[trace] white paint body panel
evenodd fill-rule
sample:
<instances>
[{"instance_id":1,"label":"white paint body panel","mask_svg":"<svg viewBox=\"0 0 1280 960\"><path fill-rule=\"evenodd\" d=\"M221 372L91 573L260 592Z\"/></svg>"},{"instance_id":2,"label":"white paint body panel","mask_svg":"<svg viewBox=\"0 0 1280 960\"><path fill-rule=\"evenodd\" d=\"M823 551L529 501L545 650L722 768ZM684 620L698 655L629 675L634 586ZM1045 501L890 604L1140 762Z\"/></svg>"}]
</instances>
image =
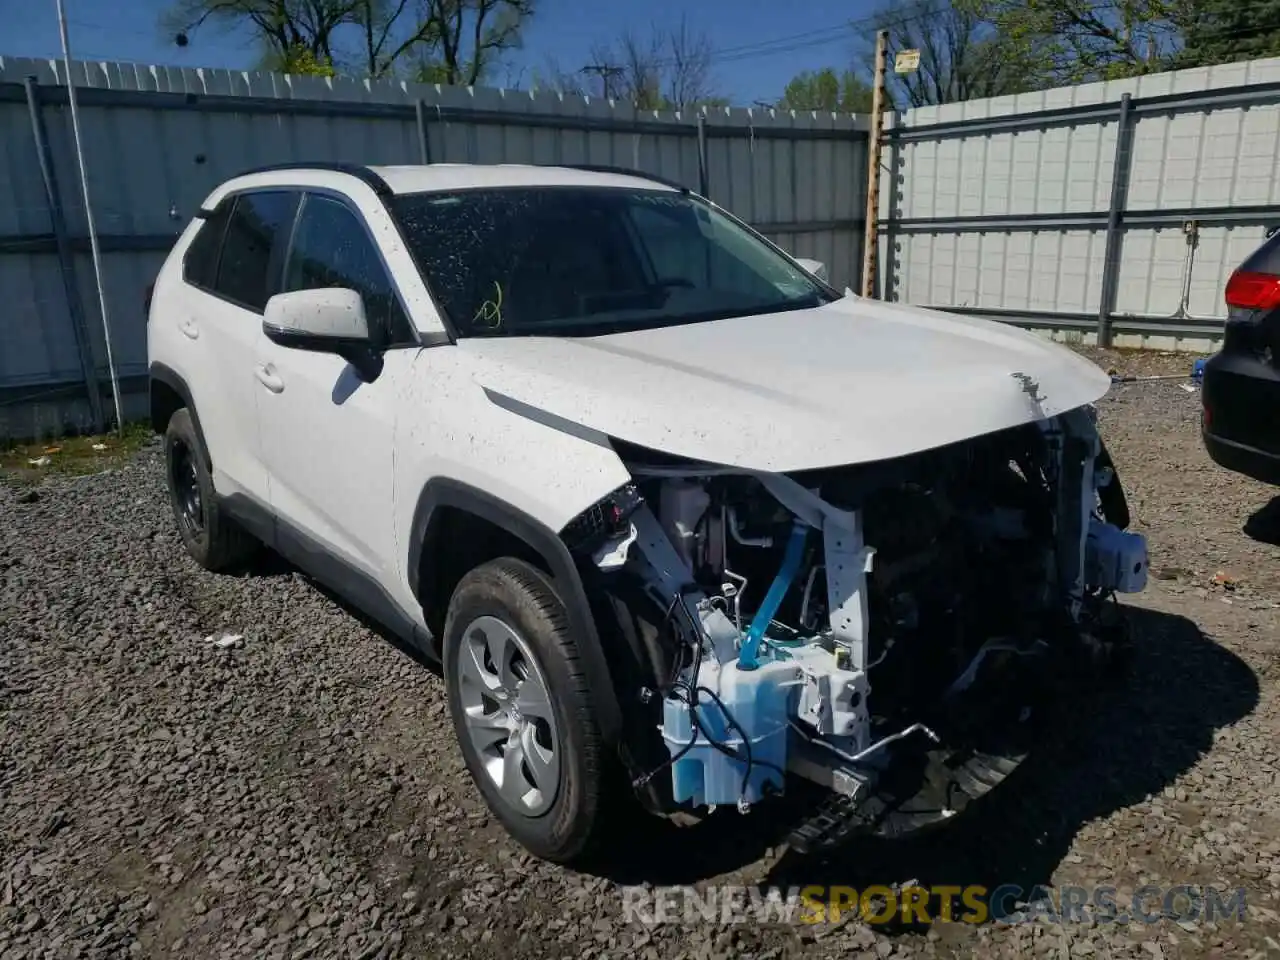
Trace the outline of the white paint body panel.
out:
<instances>
[{"instance_id":1,"label":"white paint body panel","mask_svg":"<svg viewBox=\"0 0 1280 960\"><path fill-rule=\"evenodd\" d=\"M261 503L269 501L271 480L270 471L264 462L257 401L261 388L248 361L267 340L261 326L261 317L226 301L199 291L193 291L184 310L174 311L173 317L191 317L198 330L197 344L203 344L202 358L206 367L198 376L208 379L205 386L223 397L209 418L201 407L201 424L208 444L220 450L220 455L214 459L214 480L217 485L222 474L226 488L243 493Z\"/></svg>"},{"instance_id":2,"label":"white paint body panel","mask_svg":"<svg viewBox=\"0 0 1280 960\"><path fill-rule=\"evenodd\" d=\"M324 289L296 291L272 296L266 303L263 321L265 325L281 331L337 339L365 339L369 334L363 300L360 294L351 289L329 288Z\"/></svg>"},{"instance_id":3,"label":"white paint body panel","mask_svg":"<svg viewBox=\"0 0 1280 960\"><path fill-rule=\"evenodd\" d=\"M411 365L384 370L378 384L390 375L395 378L398 409L391 461L393 496L385 501L364 501L371 520L381 521L385 510L395 542L396 567L379 578L384 588L420 625L424 617L412 592L407 564L410 545L408 541L420 493L432 479L443 478L463 483L512 506L556 533L578 513L632 478L603 436L581 431L577 436L554 429L492 403L477 382L474 360L454 345L412 351Z\"/></svg>"},{"instance_id":4,"label":"white paint body panel","mask_svg":"<svg viewBox=\"0 0 1280 960\"><path fill-rule=\"evenodd\" d=\"M462 340L457 347L477 360L479 383L496 393L560 419L643 446L692 459L762 471L790 471L889 459L1052 416L1097 400L1110 388L1107 374L1067 349L1010 326L856 298L846 298L817 309L733 319L590 338L501 338ZM1032 378L1043 401L1036 404L1016 374Z\"/></svg>"},{"instance_id":5,"label":"white paint body panel","mask_svg":"<svg viewBox=\"0 0 1280 960\"><path fill-rule=\"evenodd\" d=\"M265 463L271 477L271 508L279 521L301 530L347 563L373 577L386 588L395 581L399 568L392 518L395 430L407 378L417 350L392 350L385 353L383 374L373 383L362 383L348 362L333 354L281 347L264 336L259 359L283 387L277 394L261 386L258 402Z\"/></svg>"},{"instance_id":6,"label":"white paint body panel","mask_svg":"<svg viewBox=\"0 0 1280 960\"><path fill-rule=\"evenodd\" d=\"M479 383L489 367L457 345L419 350L413 367L411 384L406 388L396 442L397 489L410 493L397 501L397 529L408 531L419 490L433 477L446 477L469 485L507 502L555 532L591 504L632 478L603 435L589 431L565 432L494 404Z\"/></svg>"}]
</instances>

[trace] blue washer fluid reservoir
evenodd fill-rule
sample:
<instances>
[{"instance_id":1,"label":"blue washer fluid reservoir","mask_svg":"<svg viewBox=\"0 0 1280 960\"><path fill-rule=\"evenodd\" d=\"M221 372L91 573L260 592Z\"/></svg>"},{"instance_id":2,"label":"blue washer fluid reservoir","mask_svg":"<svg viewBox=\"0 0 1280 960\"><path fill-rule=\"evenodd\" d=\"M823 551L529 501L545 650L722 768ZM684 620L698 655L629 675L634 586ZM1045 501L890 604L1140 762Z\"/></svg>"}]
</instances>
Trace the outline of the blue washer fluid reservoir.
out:
<instances>
[{"instance_id":1,"label":"blue washer fluid reservoir","mask_svg":"<svg viewBox=\"0 0 1280 960\"><path fill-rule=\"evenodd\" d=\"M699 685L715 691L749 742L751 761L749 776L743 735L731 722L716 702L703 692L696 707L701 724L714 740L737 755L731 757L715 747L693 724L689 704L672 696L664 700L664 721L661 728L668 749L673 757L694 743L672 766L674 800L679 803L689 801L698 806L757 802L763 797L765 785L770 784L775 792L782 793L787 757L789 701L800 671L793 660L761 659L755 669L741 669L736 662L703 664L699 674Z\"/></svg>"}]
</instances>

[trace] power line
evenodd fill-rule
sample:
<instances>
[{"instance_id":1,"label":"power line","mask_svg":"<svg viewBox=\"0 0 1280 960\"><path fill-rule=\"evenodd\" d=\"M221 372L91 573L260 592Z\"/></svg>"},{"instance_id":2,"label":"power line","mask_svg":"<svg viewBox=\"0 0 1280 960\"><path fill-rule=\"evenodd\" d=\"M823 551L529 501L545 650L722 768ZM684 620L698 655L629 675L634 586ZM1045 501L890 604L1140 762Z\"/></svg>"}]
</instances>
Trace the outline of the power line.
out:
<instances>
[{"instance_id":1,"label":"power line","mask_svg":"<svg viewBox=\"0 0 1280 960\"><path fill-rule=\"evenodd\" d=\"M927 8L897 16L877 14L833 24L824 28L747 44L714 49L708 55L708 63L722 63L792 52L804 48L818 47L849 40L851 34L859 28L889 29L914 22L932 19L938 14L934 8ZM661 58L654 61L654 66L674 66L675 58Z\"/></svg>"}]
</instances>

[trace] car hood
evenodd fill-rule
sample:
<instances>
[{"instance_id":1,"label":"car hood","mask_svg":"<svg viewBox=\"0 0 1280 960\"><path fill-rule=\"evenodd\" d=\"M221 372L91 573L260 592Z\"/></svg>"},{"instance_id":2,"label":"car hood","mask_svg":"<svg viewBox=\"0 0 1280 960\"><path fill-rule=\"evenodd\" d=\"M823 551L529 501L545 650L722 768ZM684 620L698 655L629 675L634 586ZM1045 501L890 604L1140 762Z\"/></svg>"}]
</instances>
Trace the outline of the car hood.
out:
<instances>
[{"instance_id":1,"label":"car hood","mask_svg":"<svg viewBox=\"0 0 1280 960\"><path fill-rule=\"evenodd\" d=\"M1099 399L1109 388L1110 378L1097 367L1064 347L1004 324L848 296L821 307L592 337L465 338L456 345L474 358L476 379L494 401L563 429L587 428L634 444L689 459L761 471L785 472L889 459L1056 415Z\"/></svg>"}]
</instances>

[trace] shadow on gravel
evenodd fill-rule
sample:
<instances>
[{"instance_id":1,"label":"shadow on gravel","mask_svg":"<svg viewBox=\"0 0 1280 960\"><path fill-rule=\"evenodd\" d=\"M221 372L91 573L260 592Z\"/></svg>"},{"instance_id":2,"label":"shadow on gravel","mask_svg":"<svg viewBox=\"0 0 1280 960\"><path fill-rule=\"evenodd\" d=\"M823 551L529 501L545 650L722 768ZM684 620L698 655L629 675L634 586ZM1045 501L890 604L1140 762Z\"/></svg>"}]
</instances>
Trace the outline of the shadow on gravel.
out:
<instances>
[{"instance_id":1,"label":"shadow on gravel","mask_svg":"<svg viewBox=\"0 0 1280 960\"><path fill-rule=\"evenodd\" d=\"M292 575L301 571L273 549L264 547L258 550L249 561L242 572L246 575L255 578L271 578Z\"/></svg>"},{"instance_id":2,"label":"shadow on gravel","mask_svg":"<svg viewBox=\"0 0 1280 960\"><path fill-rule=\"evenodd\" d=\"M1249 516L1243 527L1243 532L1253 540L1270 545L1280 546L1280 496L1277 496Z\"/></svg>"},{"instance_id":3,"label":"shadow on gravel","mask_svg":"<svg viewBox=\"0 0 1280 960\"><path fill-rule=\"evenodd\" d=\"M1136 647L1132 672L1121 686L1083 694L1075 705L1065 705L1051 734L1007 782L944 828L897 841L858 839L823 859L786 852L764 880L764 886L848 885L861 890L872 884L981 885L990 890L1013 883L1025 890L1048 883L1081 826L1162 791L1211 748L1214 731L1247 715L1259 700L1257 679L1243 660L1204 637L1192 620L1166 613L1130 607ZM798 813L798 800L772 805L745 819L730 810L692 828L640 830L600 873L623 883L689 884L753 862L780 841Z\"/></svg>"},{"instance_id":4,"label":"shadow on gravel","mask_svg":"<svg viewBox=\"0 0 1280 960\"><path fill-rule=\"evenodd\" d=\"M1214 731L1252 712L1260 695L1256 676L1242 660L1205 637L1195 623L1183 617L1143 608L1129 607L1136 647L1132 671L1121 688L1083 693L1077 705L1064 705L1055 729L1008 782L944 830L903 841L859 841L821 863L787 854L767 878L770 885L839 884L858 887L915 881L922 885L980 885L990 890L1011 883L1025 891L1049 883L1081 826L1159 793L1211 749Z\"/></svg>"},{"instance_id":5,"label":"shadow on gravel","mask_svg":"<svg viewBox=\"0 0 1280 960\"><path fill-rule=\"evenodd\" d=\"M245 571L247 575L255 577L273 577L298 575L304 578L308 584L372 632L376 634L400 652L437 675L441 676L441 664L401 638L390 628L363 612L324 584L305 573L280 554L270 549L264 549L255 556Z\"/></svg>"}]
</instances>

